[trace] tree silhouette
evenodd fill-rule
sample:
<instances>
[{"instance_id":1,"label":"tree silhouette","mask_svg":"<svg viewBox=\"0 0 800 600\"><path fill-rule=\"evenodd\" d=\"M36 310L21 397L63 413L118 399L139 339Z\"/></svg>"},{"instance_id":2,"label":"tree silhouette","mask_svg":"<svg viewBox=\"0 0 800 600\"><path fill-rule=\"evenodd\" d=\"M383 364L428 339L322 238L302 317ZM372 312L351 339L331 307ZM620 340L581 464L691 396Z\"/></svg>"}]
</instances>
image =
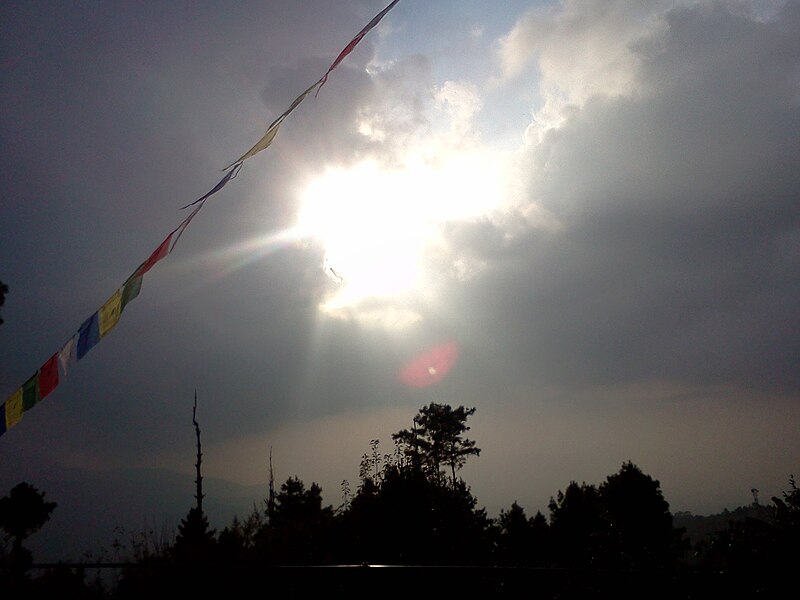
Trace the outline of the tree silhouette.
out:
<instances>
[{"instance_id":1,"label":"tree silhouette","mask_svg":"<svg viewBox=\"0 0 800 600\"><path fill-rule=\"evenodd\" d=\"M800 490L797 486L794 476L790 474L789 478L790 490L783 492L783 499L773 497L772 500L776 507L775 524L780 528L794 533L795 534L800 534Z\"/></svg>"},{"instance_id":2,"label":"tree silhouette","mask_svg":"<svg viewBox=\"0 0 800 600\"><path fill-rule=\"evenodd\" d=\"M395 453L381 455L377 438L370 440L370 451L363 455L358 488L352 496L348 482L343 482L343 503L336 511L323 505L321 488L313 482L309 488L297 477L289 477L276 493L270 467L270 499L243 521L237 518L216 539L198 505L181 522L172 557L209 559L189 564L166 560L151 571L143 569L120 579L118 598L141 597L150 589L187 595L187 590L210 591L207 586L220 581L219 591L245 590L261 581L260 565L393 564L429 566L490 565L546 568L537 572L537 594L543 597L604 597L643 594L654 598L731 596L780 590L800 560L800 493L792 476L783 498L774 498L766 519L738 522L713 537L709 549L691 565L678 563L685 549L681 530L676 528L658 482L629 461L598 486L573 481L549 503L550 523L540 511L530 518L516 501L493 522L456 472L468 457L480 451L472 440L464 439L465 423L475 410L432 404L420 410L411 429L395 433ZM527 569L439 570L395 570L413 575L415 588L432 594L469 592L494 597L531 577ZM294 576L307 570L275 569L271 574L271 591L282 593L345 590L347 575L320 576L316 582ZM198 501L201 497L199 428L195 420L198 443ZM209 554L189 554L205 546ZM337 573L335 569L315 572Z\"/></svg>"},{"instance_id":3,"label":"tree silhouette","mask_svg":"<svg viewBox=\"0 0 800 600\"><path fill-rule=\"evenodd\" d=\"M712 535L702 565L706 571L720 574L726 577L730 588L741 594L754 594L781 593L796 586L793 576L800 561L800 493L793 476L789 476L790 489L782 494L784 498L772 497L776 509L770 521L746 517L743 521L730 521L727 529Z\"/></svg>"},{"instance_id":4,"label":"tree silhouette","mask_svg":"<svg viewBox=\"0 0 800 600\"><path fill-rule=\"evenodd\" d=\"M572 481L563 493L559 490L556 498L549 502L550 518L554 541L554 557L559 566L579 568L597 567L601 562L606 549L603 538L605 533L601 498L598 490L594 485L578 484Z\"/></svg>"},{"instance_id":5,"label":"tree silhouette","mask_svg":"<svg viewBox=\"0 0 800 600\"><path fill-rule=\"evenodd\" d=\"M491 522L483 509L476 509L477 502L464 482L455 476L469 456L481 453L474 443L462 435L470 429L465 422L476 410L433 403L421 409L414 418L411 430L402 430L392 435L396 447L394 453L380 457L377 440L371 440L371 453L363 455L360 472L361 484L341 520L350 553L348 559L354 562L377 562L395 564L474 564L487 561L491 546ZM449 467L451 478L445 477L441 467Z\"/></svg>"},{"instance_id":6,"label":"tree silhouette","mask_svg":"<svg viewBox=\"0 0 800 600\"><path fill-rule=\"evenodd\" d=\"M556 546L556 558L562 565L570 567L660 569L672 567L685 550L685 545L681 540L682 530L674 529L668 503L664 500L658 481L645 474L633 463L625 462L617 474L609 476L600 487L572 482L563 493L559 491L557 499L550 502L551 524Z\"/></svg>"},{"instance_id":7,"label":"tree silhouette","mask_svg":"<svg viewBox=\"0 0 800 600\"><path fill-rule=\"evenodd\" d=\"M603 507L603 517L605 521L607 550L605 557L611 566L627 568L665 568L674 566L676 560L684 551L684 545L681 541L682 531L674 528L669 506L660 489L660 483L644 473L630 461L623 464L619 472L608 477L599 489Z\"/></svg>"},{"instance_id":8,"label":"tree silhouette","mask_svg":"<svg viewBox=\"0 0 800 600\"><path fill-rule=\"evenodd\" d=\"M211 559L216 541L215 536L216 532L210 528L208 520L203 511L202 503L204 496L202 489L202 474L201 469L202 461L201 431L196 418L197 404L197 394L195 390L192 418L196 439L196 461L195 465L196 473L196 491L195 496L196 504L182 521L179 526L174 549L175 555L179 560L188 560L193 562L204 561Z\"/></svg>"},{"instance_id":9,"label":"tree silhouette","mask_svg":"<svg viewBox=\"0 0 800 600\"><path fill-rule=\"evenodd\" d=\"M211 559L216 543L215 530L211 529L207 518L201 509L195 506L190 509L187 515L179 524L174 549L175 556L179 561L194 562L202 562Z\"/></svg>"},{"instance_id":10,"label":"tree silhouette","mask_svg":"<svg viewBox=\"0 0 800 600\"><path fill-rule=\"evenodd\" d=\"M475 413L475 408L465 408L461 406L455 409L449 405L432 403L426 407L421 408L418 415L414 417L412 430L402 430L392 435L393 440L404 445L406 454L430 476L439 481L441 480L441 465L450 466L452 485L456 486L456 470L461 469L470 455L480 455L481 449L477 448L474 441L462 436L471 428L466 425L467 419Z\"/></svg>"},{"instance_id":11,"label":"tree silhouette","mask_svg":"<svg viewBox=\"0 0 800 600\"><path fill-rule=\"evenodd\" d=\"M361 483L340 521L341 547L346 548L345 562L399 564L480 564L489 560L492 529L484 509L476 508L477 502L464 481L443 479L440 470L434 468L435 460L413 448L414 439L407 436L410 432L394 434L396 448L393 454L385 454L378 464L377 440L371 440L372 454L363 454L360 472ZM415 427L418 437L417 444L429 454L433 444ZM445 413L458 412L446 407ZM380 472L375 469L382 465Z\"/></svg>"},{"instance_id":12,"label":"tree silhouette","mask_svg":"<svg viewBox=\"0 0 800 600\"><path fill-rule=\"evenodd\" d=\"M268 512L268 522L259 534L257 543L258 549L270 562L288 564L317 564L326 562L328 550L326 542L333 517L333 507L322 505L322 489L314 482L307 490L302 480L295 476L288 479L276 494L272 510Z\"/></svg>"},{"instance_id":13,"label":"tree silhouette","mask_svg":"<svg viewBox=\"0 0 800 600\"><path fill-rule=\"evenodd\" d=\"M9 495L0 499L0 527L12 541L12 548L8 558L11 569L19 574L29 568L32 563L32 554L22 546L23 541L38 530L49 520L52 513L57 506L56 502L48 502L44 500L45 492L39 492L36 488L25 482L21 482L10 491Z\"/></svg>"},{"instance_id":14,"label":"tree silhouette","mask_svg":"<svg viewBox=\"0 0 800 600\"><path fill-rule=\"evenodd\" d=\"M254 551L259 533L266 525L266 518L264 512L254 503L251 513L245 518L241 520L235 515L230 526L224 528L220 533L217 541L221 559L229 563L235 563L247 560Z\"/></svg>"},{"instance_id":15,"label":"tree silhouette","mask_svg":"<svg viewBox=\"0 0 800 600\"><path fill-rule=\"evenodd\" d=\"M550 529L546 519L542 513L538 511L534 517L529 518L522 507L515 500L508 511L502 509L498 521L497 559L500 564L522 566L544 566L548 561L548 554L550 550Z\"/></svg>"}]
</instances>

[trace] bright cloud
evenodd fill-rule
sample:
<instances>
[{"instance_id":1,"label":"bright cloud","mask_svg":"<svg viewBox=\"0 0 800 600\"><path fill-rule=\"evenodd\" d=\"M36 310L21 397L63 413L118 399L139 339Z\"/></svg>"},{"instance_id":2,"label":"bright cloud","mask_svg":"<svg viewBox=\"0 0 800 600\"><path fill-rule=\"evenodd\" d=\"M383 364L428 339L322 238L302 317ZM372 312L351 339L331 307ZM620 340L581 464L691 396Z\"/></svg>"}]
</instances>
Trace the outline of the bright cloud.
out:
<instances>
[{"instance_id":1,"label":"bright cloud","mask_svg":"<svg viewBox=\"0 0 800 600\"><path fill-rule=\"evenodd\" d=\"M542 101L535 110L535 127L542 130L558 126L564 122L570 108L579 108L593 95L619 96L633 93L636 89L636 77L641 59L634 46L646 38L650 44L664 32L663 12L667 2L640 3L634 0L588 1L566 0L554 6L532 9L521 18L510 32L499 41L501 80L508 80L524 75L532 65L539 73L538 93Z\"/></svg>"}]
</instances>

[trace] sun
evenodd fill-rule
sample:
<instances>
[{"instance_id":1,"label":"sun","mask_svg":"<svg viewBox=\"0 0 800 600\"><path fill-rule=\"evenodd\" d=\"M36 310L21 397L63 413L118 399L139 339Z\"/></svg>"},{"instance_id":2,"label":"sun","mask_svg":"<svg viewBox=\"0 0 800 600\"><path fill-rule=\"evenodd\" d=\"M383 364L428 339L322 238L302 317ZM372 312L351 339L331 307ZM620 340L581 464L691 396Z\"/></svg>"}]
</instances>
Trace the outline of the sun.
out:
<instances>
[{"instance_id":1,"label":"sun","mask_svg":"<svg viewBox=\"0 0 800 600\"><path fill-rule=\"evenodd\" d=\"M496 205L500 192L499 177L488 158L464 154L436 160L420 159L389 167L369 159L353 166L330 168L308 184L302 193L297 229L302 235L315 238L325 248L324 269L340 285L319 307L322 312L332 316L374 319L376 310L383 309L396 322L414 322L412 305L434 289L431 254L444 246L443 229L447 222L477 217Z\"/></svg>"},{"instance_id":2,"label":"sun","mask_svg":"<svg viewBox=\"0 0 800 600\"><path fill-rule=\"evenodd\" d=\"M341 288L330 305L354 304L369 297L387 298L402 295L418 286L421 273L421 254L426 242L432 234L430 221L420 214L415 200L409 197L405 178L396 173L384 172L374 163L363 163L349 169L331 169L310 184L305 193L299 216L300 229L321 241L325 250L325 265L328 273L341 280Z\"/></svg>"}]
</instances>

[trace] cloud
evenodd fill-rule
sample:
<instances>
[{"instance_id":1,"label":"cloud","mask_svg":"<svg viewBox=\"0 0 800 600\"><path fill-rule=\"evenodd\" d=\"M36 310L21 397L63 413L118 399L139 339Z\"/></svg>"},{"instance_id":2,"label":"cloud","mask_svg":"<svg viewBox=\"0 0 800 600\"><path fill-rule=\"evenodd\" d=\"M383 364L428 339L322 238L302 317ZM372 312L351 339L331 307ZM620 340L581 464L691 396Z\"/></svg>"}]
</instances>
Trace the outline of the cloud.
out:
<instances>
[{"instance_id":1,"label":"cloud","mask_svg":"<svg viewBox=\"0 0 800 600\"><path fill-rule=\"evenodd\" d=\"M550 12L530 12L504 41L509 56L519 56L524 43L535 45L546 97L553 85L565 89L569 108L559 126L530 141L521 154L519 167L527 172L527 188L518 209L543 210L557 219L558 227L509 230L509 217L491 218L472 230L461 228L450 237L454 257L470 256L490 264L479 277L471 279L460 292L474 300L464 323L478 324L479 336L504 339L502 353L519 359L518 369L539 383L613 382L652 379L737 384L758 389L797 390L800 383L794 364L800 352L800 334L797 240L800 233L800 211L795 200L800 178L791 158L800 152L797 64L800 59L800 43L792 32L800 25L800 8L792 3L771 21L756 20L723 4L672 7L657 22L619 2L600 15L596 5L564 3ZM577 66L560 75L550 66L560 48L576 46L592 58L566 61ZM582 78L599 59L600 71Z\"/></svg>"},{"instance_id":2,"label":"cloud","mask_svg":"<svg viewBox=\"0 0 800 600\"><path fill-rule=\"evenodd\" d=\"M535 126L545 130L562 124L572 109L582 107L589 98L596 95L618 96L633 94L641 59L635 46L645 38L652 44L663 30L662 13L666 2L642 3L631 0L595 1L586 2L566 0L557 4L531 9L498 44L501 80L513 79L527 73L531 63L535 63L539 78L538 92L542 102L536 110Z\"/></svg>"},{"instance_id":3,"label":"cloud","mask_svg":"<svg viewBox=\"0 0 800 600\"><path fill-rule=\"evenodd\" d=\"M449 117L451 134L457 137L462 137L468 133L473 126L475 116L481 109L483 104L476 85L471 83L452 81L446 81L436 92L435 99L438 106L445 111Z\"/></svg>"}]
</instances>

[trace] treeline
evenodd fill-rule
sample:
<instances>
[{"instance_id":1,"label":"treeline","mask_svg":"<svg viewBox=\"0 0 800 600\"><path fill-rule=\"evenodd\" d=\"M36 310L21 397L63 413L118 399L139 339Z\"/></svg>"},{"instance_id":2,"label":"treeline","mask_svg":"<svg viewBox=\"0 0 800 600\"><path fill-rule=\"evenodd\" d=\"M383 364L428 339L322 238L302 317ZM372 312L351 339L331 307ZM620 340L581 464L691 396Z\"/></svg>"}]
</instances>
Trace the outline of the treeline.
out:
<instances>
[{"instance_id":1,"label":"treeline","mask_svg":"<svg viewBox=\"0 0 800 600\"><path fill-rule=\"evenodd\" d=\"M568 589L585 594L633 591L644 585L655 588L640 592L651 597L696 597L721 591L762 593L774 589L800 561L800 494L792 477L783 498L775 498L765 520L731 521L727 528L704 537L701 543L690 544L683 529L677 528L658 482L630 461L598 485L572 482L550 500L547 517L540 511L531 516L515 501L495 519L489 518L458 473L468 459L481 453L475 442L467 438L468 420L476 410L430 403L413 418L411 428L393 434L394 451L383 454L376 439L362 458L358 484L343 482L341 506L324 505L321 488L291 476L276 489L273 480L265 502L220 531L212 530L203 511L199 489L198 502L181 522L174 542L163 545L138 544L133 564L126 567L108 595L118 598L141 597L155 590L222 589L246 585L269 573L263 584L273 591L341 590L364 581L364 571L310 570L303 567L331 565L415 565L412 571L395 570L383 575L383 584L406 585L412 572L415 586L427 581L428 589L474 591L497 594L536 582L542 598L556 597Z\"/></svg>"}]
</instances>

